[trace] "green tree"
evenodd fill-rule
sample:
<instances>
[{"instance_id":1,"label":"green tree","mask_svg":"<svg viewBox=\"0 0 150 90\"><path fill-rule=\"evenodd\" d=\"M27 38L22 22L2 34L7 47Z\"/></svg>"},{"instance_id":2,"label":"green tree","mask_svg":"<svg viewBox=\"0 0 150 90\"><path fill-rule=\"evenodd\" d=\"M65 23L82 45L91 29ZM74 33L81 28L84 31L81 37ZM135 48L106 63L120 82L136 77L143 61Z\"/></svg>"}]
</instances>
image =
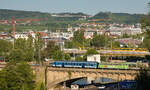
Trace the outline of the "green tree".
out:
<instances>
[{"instance_id":1,"label":"green tree","mask_svg":"<svg viewBox=\"0 0 150 90\"><path fill-rule=\"evenodd\" d=\"M12 43L5 40L1 40L0 38L0 56L7 56L12 49L13 46Z\"/></svg>"},{"instance_id":2,"label":"green tree","mask_svg":"<svg viewBox=\"0 0 150 90\"><path fill-rule=\"evenodd\" d=\"M64 54L65 58L64 56L65 60L70 60L71 58L69 54Z\"/></svg>"},{"instance_id":3,"label":"green tree","mask_svg":"<svg viewBox=\"0 0 150 90\"><path fill-rule=\"evenodd\" d=\"M91 46L98 47L103 47L107 45L108 41L107 37L103 35L94 35L94 37L91 41Z\"/></svg>"},{"instance_id":4,"label":"green tree","mask_svg":"<svg viewBox=\"0 0 150 90\"><path fill-rule=\"evenodd\" d=\"M53 57L54 60L62 60L63 58L63 52L59 50L57 51L55 51L52 57Z\"/></svg>"},{"instance_id":5,"label":"green tree","mask_svg":"<svg viewBox=\"0 0 150 90\"><path fill-rule=\"evenodd\" d=\"M93 49L88 49L86 53L86 55L91 55L98 54L98 53L95 49L91 48Z\"/></svg>"},{"instance_id":6,"label":"green tree","mask_svg":"<svg viewBox=\"0 0 150 90\"><path fill-rule=\"evenodd\" d=\"M41 63L42 61L41 62L42 58L41 57L43 56L41 56L43 45L44 47L44 43L41 37L41 34L39 33L37 33L36 38L33 40L35 41L34 44L34 52L35 50L34 55L35 59L37 63Z\"/></svg>"},{"instance_id":7,"label":"green tree","mask_svg":"<svg viewBox=\"0 0 150 90\"><path fill-rule=\"evenodd\" d=\"M141 21L142 28L145 32L146 33L145 37L143 41L143 45L141 45L147 48L150 48L150 42L149 44L150 40L150 11L147 16L144 17Z\"/></svg>"},{"instance_id":8,"label":"green tree","mask_svg":"<svg viewBox=\"0 0 150 90\"><path fill-rule=\"evenodd\" d=\"M93 49L88 49L84 56L83 57L84 60L87 60L87 56L90 55L99 54L96 50L92 48Z\"/></svg>"},{"instance_id":9,"label":"green tree","mask_svg":"<svg viewBox=\"0 0 150 90\"><path fill-rule=\"evenodd\" d=\"M33 79L34 79L34 75L31 68L29 64L25 63L15 63L9 62L11 63L8 63L6 67L1 71L0 72L0 90L34 90L34 86L35 86Z\"/></svg>"},{"instance_id":10,"label":"green tree","mask_svg":"<svg viewBox=\"0 0 150 90\"><path fill-rule=\"evenodd\" d=\"M126 34L123 34L122 38L129 38L130 36L129 35L125 33Z\"/></svg>"},{"instance_id":11,"label":"green tree","mask_svg":"<svg viewBox=\"0 0 150 90\"><path fill-rule=\"evenodd\" d=\"M83 45L85 40L84 37L84 31L82 30L80 31L75 31L74 34L73 41L76 42L81 43L79 44Z\"/></svg>"},{"instance_id":12,"label":"green tree","mask_svg":"<svg viewBox=\"0 0 150 90\"><path fill-rule=\"evenodd\" d=\"M9 62L10 61L13 61L18 62L25 61L25 56L24 52L20 49L13 49L10 53L8 57Z\"/></svg>"},{"instance_id":13,"label":"green tree","mask_svg":"<svg viewBox=\"0 0 150 90\"><path fill-rule=\"evenodd\" d=\"M40 86L40 89L38 90L45 90L45 87L43 81Z\"/></svg>"},{"instance_id":14,"label":"green tree","mask_svg":"<svg viewBox=\"0 0 150 90\"><path fill-rule=\"evenodd\" d=\"M150 88L149 89L150 83L149 84L150 80L150 68L141 68L140 73L137 75L136 80L137 86L137 90L149 90ZM146 32L146 34L143 42L143 46L147 48L150 48L150 42L149 44L150 40L150 11L149 13L146 17L141 20L142 30L143 28ZM146 56L146 58L149 58L149 56Z\"/></svg>"},{"instance_id":15,"label":"green tree","mask_svg":"<svg viewBox=\"0 0 150 90\"><path fill-rule=\"evenodd\" d=\"M112 43L112 48L119 48L120 47L120 43L116 41L115 41L113 42Z\"/></svg>"},{"instance_id":16,"label":"green tree","mask_svg":"<svg viewBox=\"0 0 150 90\"><path fill-rule=\"evenodd\" d=\"M27 40L26 43L25 57L25 60L28 61L33 61L34 59L34 42L32 41L34 41L32 36L30 35L29 35Z\"/></svg>"},{"instance_id":17,"label":"green tree","mask_svg":"<svg viewBox=\"0 0 150 90\"><path fill-rule=\"evenodd\" d=\"M25 50L26 48L26 40L21 38L17 38L19 39L15 39L14 48L14 49L18 49Z\"/></svg>"},{"instance_id":18,"label":"green tree","mask_svg":"<svg viewBox=\"0 0 150 90\"><path fill-rule=\"evenodd\" d=\"M141 69L139 74L137 75L136 80L137 86L137 90L149 90L150 88L149 89L150 83L149 84L150 78L150 74L149 69L143 68L145 69Z\"/></svg>"},{"instance_id":19,"label":"green tree","mask_svg":"<svg viewBox=\"0 0 150 90\"><path fill-rule=\"evenodd\" d=\"M49 41L47 44L47 46L44 50L46 59L47 58L53 58L54 52L60 51L60 48L57 44L56 46L56 42L52 41Z\"/></svg>"},{"instance_id":20,"label":"green tree","mask_svg":"<svg viewBox=\"0 0 150 90\"><path fill-rule=\"evenodd\" d=\"M25 39L20 38L15 40L14 48L13 51L19 51L21 55L25 56L23 57L25 62L26 61L33 61L34 59L34 50L33 39L30 35L29 38L27 40ZM13 54L14 56L16 55L14 54ZM11 52L10 54L12 54ZM15 61L15 58L14 59Z\"/></svg>"},{"instance_id":21,"label":"green tree","mask_svg":"<svg viewBox=\"0 0 150 90\"><path fill-rule=\"evenodd\" d=\"M73 42L71 41L65 41L65 46L64 44L65 48L74 48L75 46Z\"/></svg>"},{"instance_id":22,"label":"green tree","mask_svg":"<svg viewBox=\"0 0 150 90\"><path fill-rule=\"evenodd\" d=\"M76 59L74 60L79 61L84 61L82 57L78 56L74 58Z\"/></svg>"}]
</instances>

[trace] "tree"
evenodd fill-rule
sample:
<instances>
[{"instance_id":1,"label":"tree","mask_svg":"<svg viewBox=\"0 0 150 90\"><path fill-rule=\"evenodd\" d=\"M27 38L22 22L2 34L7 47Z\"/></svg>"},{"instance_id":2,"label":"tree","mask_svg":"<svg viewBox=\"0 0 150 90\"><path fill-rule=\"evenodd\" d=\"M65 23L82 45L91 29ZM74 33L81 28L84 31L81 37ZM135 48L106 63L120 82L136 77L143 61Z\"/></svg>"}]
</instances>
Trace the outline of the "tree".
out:
<instances>
[{"instance_id":1,"label":"tree","mask_svg":"<svg viewBox=\"0 0 150 90\"><path fill-rule=\"evenodd\" d=\"M70 60L71 58L69 54L64 54L65 58L64 56L65 60Z\"/></svg>"},{"instance_id":2,"label":"tree","mask_svg":"<svg viewBox=\"0 0 150 90\"><path fill-rule=\"evenodd\" d=\"M84 37L84 31L82 30L80 31L78 31L74 32L74 33L73 37L74 35L73 40L75 42L81 43L79 44L83 45L85 40Z\"/></svg>"},{"instance_id":3,"label":"tree","mask_svg":"<svg viewBox=\"0 0 150 90\"><path fill-rule=\"evenodd\" d=\"M53 57L54 60L60 60L64 59L63 56L63 52L59 50L57 51L55 51L52 57Z\"/></svg>"},{"instance_id":4,"label":"tree","mask_svg":"<svg viewBox=\"0 0 150 90\"><path fill-rule=\"evenodd\" d=\"M54 52L59 51L60 51L60 48L57 44L56 46L56 42L52 41L48 41L47 46L44 50L45 53L45 57L48 58L53 58Z\"/></svg>"},{"instance_id":5,"label":"tree","mask_svg":"<svg viewBox=\"0 0 150 90\"><path fill-rule=\"evenodd\" d=\"M30 35L29 35L27 40L26 43L25 57L25 60L28 61L33 61L34 59L34 42L32 41L34 41L32 36Z\"/></svg>"},{"instance_id":6,"label":"tree","mask_svg":"<svg viewBox=\"0 0 150 90\"><path fill-rule=\"evenodd\" d=\"M14 45L14 49L17 49L26 50L26 39L20 38L16 39L15 39L14 43L15 41Z\"/></svg>"},{"instance_id":7,"label":"tree","mask_svg":"<svg viewBox=\"0 0 150 90\"><path fill-rule=\"evenodd\" d=\"M64 44L65 48L74 48L75 46L73 42L74 41L65 41L65 46Z\"/></svg>"},{"instance_id":8,"label":"tree","mask_svg":"<svg viewBox=\"0 0 150 90\"><path fill-rule=\"evenodd\" d=\"M20 49L13 49L10 53L8 57L9 62L10 61L13 61L18 62L25 61L25 56L24 52Z\"/></svg>"},{"instance_id":9,"label":"tree","mask_svg":"<svg viewBox=\"0 0 150 90\"><path fill-rule=\"evenodd\" d=\"M116 41L115 41L113 42L112 43L112 48L119 48L120 47L120 43Z\"/></svg>"},{"instance_id":10,"label":"tree","mask_svg":"<svg viewBox=\"0 0 150 90\"><path fill-rule=\"evenodd\" d=\"M86 55L91 55L98 54L98 53L95 49L91 48L93 49L88 49L86 53Z\"/></svg>"},{"instance_id":11,"label":"tree","mask_svg":"<svg viewBox=\"0 0 150 90\"><path fill-rule=\"evenodd\" d=\"M124 33L122 37L125 38L129 38L130 36L129 35L125 33L125 35Z\"/></svg>"},{"instance_id":12,"label":"tree","mask_svg":"<svg viewBox=\"0 0 150 90\"><path fill-rule=\"evenodd\" d=\"M150 87L150 82L149 84L150 78L150 74L149 69L144 68L143 70L143 67L140 71L140 72L137 76L135 80L136 80L137 86L137 90L149 90L150 89L149 85Z\"/></svg>"},{"instance_id":13,"label":"tree","mask_svg":"<svg viewBox=\"0 0 150 90\"><path fill-rule=\"evenodd\" d=\"M1 71L0 72L0 90L34 90L34 86L35 86L33 79L34 79L34 75L31 68L29 64L23 62L21 63L9 62L11 63L8 63L6 67Z\"/></svg>"},{"instance_id":14,"label":"tree","mask_svg":"<svg viewBox=\"0 0 150 90\"><path fill-rule=\"evenodd\" d=\"M90 55L99 54L96 50L92 48L93 49L88 49L84 56L83 57L84 60L87 60L87 56Z\"/></svg>"},{"instance_id":15,"label":"tree","mask_svg":"<svg viewBox=\"0 0 150 90\"><path fill-rule=\"evenodd\" d=\"M20 38L15 40L14 48L11 52L8 58L11 60L14 59L12 60L16 60L17 58L17 62L19 58L20 60L29 61L33 61L34 59L34 50L33 39L30 35L29 38L27 40L25 39ZM18 55L20 52L20 56ZM12 54L15 53L17 54ZM16 56L17 55L19 56Z\"/></svg>"},{"instance_id":16,"label":"tree","mask_svg":"<svg viewBox=\"0 0 150 90\"><path fill-rule=\"evenodd\" d=\"M83 58L79 56L78 56L74 59L77 61L83 61Z\"/></svg>"},{"instance_id":17,"label":"tree","mask_svg":"<svg viewBox=\"0 0 150 90\"><path fill-rule=\"evenodd\" d=\"M43 81L40 86L40 89L38 90L45 90L45 87Z\"/></svg>"},{"instance_id":18,"label":"tree","mask_svg":"<svg viewBox=\"0 0 150 90\"><path fill-rule=\"evenodd\" d=\"M18 74L19 72L19 75L22 79L23 88L25 88L29 90L35 89L34 88L35 84L33 80L34 78L35 77L31 68L30 65L25 62L20 62L22 63L18 63L17 67L16 65L16 70Z\"/></svg>"},{"instance_id":19,"label":"tree","mask_svg":"<svg viewBox=\"0 0 150 90\"><path fill-rule=\"evenodd\" d=\"M44 45L44 43L41 37L41 34L39 33L37 33L34 44L34 50L35 48L34 52L35 50L34 55L34 56L36 60L37 63L41 63L41 58L42 56L41 55L42 49Z\"/></svg>"},{"instance_id":20,"label":"tree","mask_svg":"<svg viewBox=\"0 0 150 90\"><path fill-rule=\"evenodd\" d=\"M103 47L107 45L108 41L109 40L105 37L107 36L101 35L95 35L93 39L91 41L91 46L98 47Z\"/></svg>"},{"instance_id":21,"label":"tree","mask_svg":"<svg viewBox=\"0 0 150 90\"><path fill-rule=\"evenodd\" d=\"M150 11L147 16L144 17L141 21L142 29L146 31L146 33L145 37L143 41L143 45L141 45L147 48L150 48L150 42L149 44L150 40Z\"/></svg>"},{"instance_id":22,"label":"tree","mask_svg":"<svg viewBox=\"0 0 150 90\"><path fill-rule=\"evenodd\" d=\"M0 40L0 56L7 56L12 49L13 46L12 43L5 40Z\"/></svg>"},{"instance_id":23,"label":"tree","mask_svg":"<svg viewBox=\"0 0 150 90\"><path fill-rule=\"evenodd\" d=\"M149 90L150 88L149 89L150 83L149 84L150 81L150 71L149 73L150 69L148 68L141 68L140 72L137 76L136 78L137 86L137 90ZM143 41L143 46L149 48L150 48L150 42L149 44L150 40L150 12L146 17L141 20L142 30L143 28L146 32L146 35ZM149 56L146 56L146 58L149 58Z\"/></svg>"}]
</instances>

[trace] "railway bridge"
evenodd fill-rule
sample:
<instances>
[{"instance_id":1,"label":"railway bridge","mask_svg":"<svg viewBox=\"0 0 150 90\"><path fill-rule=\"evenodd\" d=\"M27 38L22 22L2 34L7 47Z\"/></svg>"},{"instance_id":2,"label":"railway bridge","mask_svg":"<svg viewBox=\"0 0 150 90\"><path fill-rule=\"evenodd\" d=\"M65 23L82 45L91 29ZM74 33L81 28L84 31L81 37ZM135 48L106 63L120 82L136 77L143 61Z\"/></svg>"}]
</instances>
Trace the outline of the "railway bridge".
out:
<instances>
[{"instance_id":1,"label":"railway bridge","mask_svg":"<svg viewBox=\"0 0 150 90\"><path fill-rule=\"evenodd\" d=\"M139 71L137 70L119 70L103 69L91 69L75 68L60 68L48 67L47 72L47 86L48 90L55 90L54 88L59 84L65 81L72 79L80 78L85 77L89 79L87 80L95 80L97 78L101 78L101 77L105 78L109 78L113 79L117 81L124 80L134 80Z\"/></svg>"}]
</instances>

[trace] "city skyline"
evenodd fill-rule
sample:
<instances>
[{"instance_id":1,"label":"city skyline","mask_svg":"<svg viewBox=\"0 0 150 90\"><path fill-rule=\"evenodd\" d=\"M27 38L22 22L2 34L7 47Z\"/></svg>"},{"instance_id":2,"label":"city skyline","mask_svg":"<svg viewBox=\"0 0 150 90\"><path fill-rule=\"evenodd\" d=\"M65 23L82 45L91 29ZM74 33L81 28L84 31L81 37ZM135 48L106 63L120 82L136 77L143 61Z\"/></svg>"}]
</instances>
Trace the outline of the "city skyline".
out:
<instances>
[{"instance_id":1,"label":"city skyline","mask_svg":"<svg viewBox=\"0 0 150 90\"><path fill-rule=\"evenodd\" d=\"M147 13L148 11L148 0L123 0L125 1L117 0L113 1L107 0L74 0L75 1L67 0L54 0L56 1L48 0L43 0L45 1L39 0L34 0L31 2L30 0L30 2L26 0L15 0L9 1L11 0L4 0L6 1L1 1L0 5L0 9L6 9L19 10L32 11L36 11L52 13L56 13L69 12L73 13L82 12L88 14L93 15L99 12L105 12L122 13L132 13L130 14L139 13Z\"/></svg>"}]
</instances>

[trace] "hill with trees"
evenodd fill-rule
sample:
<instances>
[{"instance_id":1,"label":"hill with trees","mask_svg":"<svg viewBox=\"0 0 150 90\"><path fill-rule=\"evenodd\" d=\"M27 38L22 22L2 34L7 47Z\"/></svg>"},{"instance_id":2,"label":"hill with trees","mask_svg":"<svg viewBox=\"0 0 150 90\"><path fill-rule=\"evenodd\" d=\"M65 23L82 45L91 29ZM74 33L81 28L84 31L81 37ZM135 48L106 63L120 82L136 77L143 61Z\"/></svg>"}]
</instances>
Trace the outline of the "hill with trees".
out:
<instances>
[{"instance_id":1,"label":"hill with trees","mask_svg":"<svg viewBox=\"0 0 150 90\"><path fill-rule=\"evenodd\" d=\"M109 19L110 24L111 23L115 23L113 22L118 23L122 23L129 24L140 23L141 19L147 15L141 14L136 14L122 13L118 13L104 12L99 12L99 13L95 15L91 18L88 19Z\"/></svg>"},{"instance_id":2,"label":"hill with trees","mask_svg":"<svg viewBox=\"0 0 150 90\"><path fill-rule=\"evenodd\" d=\"M35 12L31 11L25 11L15 10L1 9L0 10L0 20L3 20L8 19L6 20L12 19L13 15L14 16L18 19L19 18L23 19L24 18L51 18L51 15L48 13L44 13L33 11Z\"/></svg>"},{"instance_id":3,"label":"hill with trees","mask_svg":"<svg viewBox=\"0 0 150 90\"><path fill-rule=\"evenodd\" d=\"M77 20L83 16L90 16L81 12L77 13L68 13L70 12L64 13L57 13L53 14L51 13L47 13L32 11L28 11L12 10L4 9L0 9L0 20L8 20L12 19L13 15L14 16L18 19L30 18L34 19L35 17L35 19L46 18L50 21L52 22L63 21L75 21ZM122 13L118 13L104 12L100 12L98 13L92 17L89 17L88 20L93 19L110 19L109 22L112 23L123 23L130 24L139 23L141 19L142 18L146 16L147 15L141 14L136 14ZM57 17L55 16L52 15L57 15Z\"/></svg>"}]
</instances>

